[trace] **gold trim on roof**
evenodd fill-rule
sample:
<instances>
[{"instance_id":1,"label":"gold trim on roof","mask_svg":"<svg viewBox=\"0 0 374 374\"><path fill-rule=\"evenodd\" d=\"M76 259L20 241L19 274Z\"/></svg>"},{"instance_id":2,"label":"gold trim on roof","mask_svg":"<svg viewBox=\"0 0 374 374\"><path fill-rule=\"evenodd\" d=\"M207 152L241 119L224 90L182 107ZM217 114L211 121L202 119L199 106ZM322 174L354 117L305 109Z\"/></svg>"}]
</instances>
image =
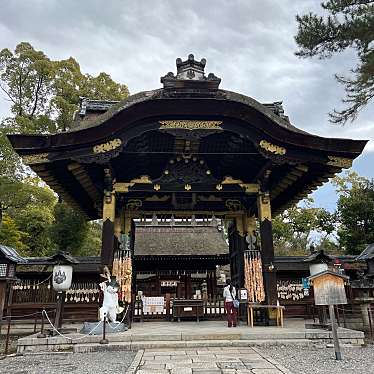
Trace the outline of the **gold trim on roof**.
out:
<instances>
[{"instance_id":1,"label":"gold trim on roof","mask_svg":"<svg viewBox=\"0 0 374 374\"><path fill-rule=\"evenodd\" d=\"M49 162L48 153L38 153L40 154L35 154L25 155L21 156L23 162L28 165L38 164L42 163Z\"/></svg>"},{"instance_id":2,"label":"gold trim on roof","mask_svg":"<svg viewBox=\"0 0 374 374\"><path fill-rule=\"evenodd\" d=\"M259 144L261 148L262 148L269 152L279 155L284 155L286 152L286 148L273 144L265 140L261 140Z\"/></svg>"},{"instance_id":3,"label":"gold trim on roof","mask_svg":"<svg viewBox=\"0 0 374 374\"><path fill-rule=\"evenodd\" d=\"M159 121L161 130L168 129L174 129L195 130L222 130L221 126L223 121L218 121L196 120L167 120L165 121Z\"/></svg>"},{"instance_id":4,"label":"gold trim on roof","mask_svg":"<svg viewBox=\"0 0 374 374\"><path fill-rule=\"evenodd\" d=\"M328 156L329 161L326 163L329 165L344 168L350 168L352 165L353 160L352 159L335 156Z\"/></svg>"},{"instance_id":5,"label":"gold trim on roof","mask_svg":"<svg viewBox=\"0 0 374 374\"><path fill-rule=\"evenodd\" d=\"M122 140L118 138L117 138L104 143L93 146L93 152L97 154L100 153L105 153L113 150L116 149L122 145Z\"/></svg>"}]
</instances>

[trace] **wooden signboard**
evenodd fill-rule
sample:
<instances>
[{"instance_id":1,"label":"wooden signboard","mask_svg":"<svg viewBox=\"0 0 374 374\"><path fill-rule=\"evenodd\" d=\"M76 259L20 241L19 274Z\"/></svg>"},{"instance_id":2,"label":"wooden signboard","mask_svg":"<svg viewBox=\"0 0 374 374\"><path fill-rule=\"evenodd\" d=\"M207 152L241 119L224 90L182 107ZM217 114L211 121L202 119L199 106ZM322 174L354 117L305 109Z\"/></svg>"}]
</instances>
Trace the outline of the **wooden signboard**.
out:
<instances>
[{"instance_id":1,"label":"wooden signboard","mask_svg":"<svg viewBox=\"0 0 374 374\"><path fill-rule=\"evenodd\" d=\"M309 278L313 286L314 291L315 303L317 305L328 305L347 304L347 299L344 284L349 278L343 275L335 273L328 270L310 277Z\"/></svg>"}]
</instances>

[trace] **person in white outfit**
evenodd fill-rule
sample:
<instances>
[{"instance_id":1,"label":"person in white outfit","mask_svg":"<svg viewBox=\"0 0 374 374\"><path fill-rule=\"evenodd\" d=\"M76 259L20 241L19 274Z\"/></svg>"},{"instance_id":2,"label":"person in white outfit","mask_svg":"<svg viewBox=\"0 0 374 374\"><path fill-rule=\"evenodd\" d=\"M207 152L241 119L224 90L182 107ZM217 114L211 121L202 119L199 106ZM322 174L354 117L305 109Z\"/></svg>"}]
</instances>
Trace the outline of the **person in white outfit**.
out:
<instances>
[{"instance_id":1,"label":"person in white outfit","mask_svg":"<svg viewBox=\"0 0 374 374\"><path fill-rule=\"evenodd\" d=\"M234 286L232 285L230 280L228 279L226 282L226 286L225 286L223 291L223 295L225 302L225 308L227 313L227 317L228 327L236 327L237 325L237 311L233 304L233 301L236 297L236 290Z\"/></svg>"}]
</instances>

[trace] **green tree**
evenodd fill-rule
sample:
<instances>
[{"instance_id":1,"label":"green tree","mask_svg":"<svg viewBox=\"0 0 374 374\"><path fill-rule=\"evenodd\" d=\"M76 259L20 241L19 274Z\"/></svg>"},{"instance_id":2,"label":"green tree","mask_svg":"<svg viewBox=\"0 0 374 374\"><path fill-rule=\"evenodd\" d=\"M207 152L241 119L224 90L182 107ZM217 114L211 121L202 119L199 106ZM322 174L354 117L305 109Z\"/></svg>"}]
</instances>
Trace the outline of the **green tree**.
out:
<instances>
[{"instance_id":1,"label":"green tree","mask_svg":"<svg viewBox=\"0 0 374 374\"><path fill-rule=\"evenodd\" d=\"M344 248L346 253L353 254L358 254L369 244L374 243L374 181L359 176L352 171L334 179L334 183L337 189L339 196L337 207L337 211L340 224L338 229L338 233L340 244Z\"/></svg>"},{"instance_id":2,"label":"green tree","mask_svg":"<svg viewBox=\"0 0 374 374\"><path fill-rule=\"evenodd\" d=\"M312 244L318 247L335 251L338 249L332 237L336 230L337 218L335 213L331 213L322 208L317 208L312 206L313 200L304 200L300 206L293 206L274 218L273 223L273 232L275 252L279 255L304 255L308 253L308 246ZM312 232L321 234L319 240L312 239Z\"/></svg>"},{"instance_id":3,"label":"green tree","mask_svg":"<svg viewBox=\"0 0 374 374\"><path fill-rule=\"evenodd\" d=\"M55 221L51 228L52 239L55 245L57 250L67 251L74 255L78 255L88 233L88 223L82 214L74 210L65 203L57 203L54 210Z\"/></svg>"},{"instance_id":4,"label":"green tree","mask_svg":"<svg viewBox=\"0 0 374 374\"><path fill-rule=\"evenodd\" d=\"M51 230L54 219L52 209L44 206L37 206L30 206L26 209L22 210L18 215L16 221L21 231L27 234L27 235L22 241L27 244L28 249L30 256L45 256L50 255L55 252L55 247L51 237Z\"/></svg>"},{"instance_id":5,"label":"green tree","mask_svg":"<svg viewBox=\"0 0 374 374\"><path fill-rule=\"evenodd\" d=\"M5 212L12 217L17 216L17 212L26 210L28 207L37 205L52 209L54 204L55 204L56 198L52 191L48 187L43 186L39 178L29 177L24 178L23 180L13 179L6 177L0 176L0 226L2 221L2 217Z\"/></svg>"},{"instance_id":6,"label":"green tree","mask_svg":"<svg viewBox=\"0 0 374 374\"><path fill-rule=\"evenodd\" d=\"M101 222L97 221L88 222L88 228L87 233L84 239L79 251L79 255L84 256L95 256L99 255L101 251L102 235L102 226Z\"/></svg>"},{"instance_id":7,"label":"green tree","mask_svg":"<svg viewBox=\"0 0 374 374\"><path fill-rule=\"evenodd\" d=\"M15 221L9 216L5 215L3 219L3 223L0 228L0 244L12 247L20 251L20 254L27 255L28 246L24 243L27 238L27 234L21 231L18 227Z\"/></svg>"},{"instance_id":8,"label":"green tree","mask_svg":"<svg viewBox=\"0 0 374 374\"><path fill-rule=\"evenodd\" d=\"M79 96L86 96L95 99L121 100L128 96L127 86L114 82L108 74L102 73L95 77L82 73L78 62L71 57L66 60L56 61L51 60L41 51L37 51L29 43L23 42L17 45L14 52L6 48L0 51L0 89L11 103L12 121L8 126L9 132L30 133L54 133L69 130L73 124L73 114L78 108Z\"/></svg>"},{"instance_id":9,"label":"green tree","mask_svg":"<svg viewBox=\"0 0 374 374\"><path fill-rule=\"evenodd\" d=\"M330 114L330 118L333 123L343 124L350 120L354 120L360 109L366 106L374 97L374 48L373 44L374 36L374 1L366 0L330 0L322 3L321 6L327 15L324 17L311 13L296 17L298 24L298 31L295 39L299 47L296 55L307 58L317 56L321 58L328 58L349 48L356 51L358 63L356 67L352 69L350 78L336 75L336 79L345 86L346 96L343 100L347 107L341 111L335 110Z\"/></svg>"}]
</instances>

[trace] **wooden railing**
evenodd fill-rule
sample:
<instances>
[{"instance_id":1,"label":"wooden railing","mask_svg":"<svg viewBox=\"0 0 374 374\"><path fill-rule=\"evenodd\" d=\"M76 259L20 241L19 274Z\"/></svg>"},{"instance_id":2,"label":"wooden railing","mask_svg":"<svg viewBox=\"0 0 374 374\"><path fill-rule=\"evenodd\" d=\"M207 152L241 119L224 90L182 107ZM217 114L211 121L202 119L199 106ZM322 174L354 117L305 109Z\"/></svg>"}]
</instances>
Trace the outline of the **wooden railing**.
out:
<instances>
[{"instance_id":1,"label":"wooden railing","mask_svg":"<svg viewBox=\"0 0 374 374\"><path fill-rule=\"evenodd\" d=\"M143 305L141 300L136 300L133 304L133 320L136 321L163 320L170 320L172 315L173 299L167 298L166 296L162 313L143 313ZM210 320L221 319L225 318L225 313L224 302L223 298L210 298L204 302L204 318Z\"/></svg>"}]
</instances>

